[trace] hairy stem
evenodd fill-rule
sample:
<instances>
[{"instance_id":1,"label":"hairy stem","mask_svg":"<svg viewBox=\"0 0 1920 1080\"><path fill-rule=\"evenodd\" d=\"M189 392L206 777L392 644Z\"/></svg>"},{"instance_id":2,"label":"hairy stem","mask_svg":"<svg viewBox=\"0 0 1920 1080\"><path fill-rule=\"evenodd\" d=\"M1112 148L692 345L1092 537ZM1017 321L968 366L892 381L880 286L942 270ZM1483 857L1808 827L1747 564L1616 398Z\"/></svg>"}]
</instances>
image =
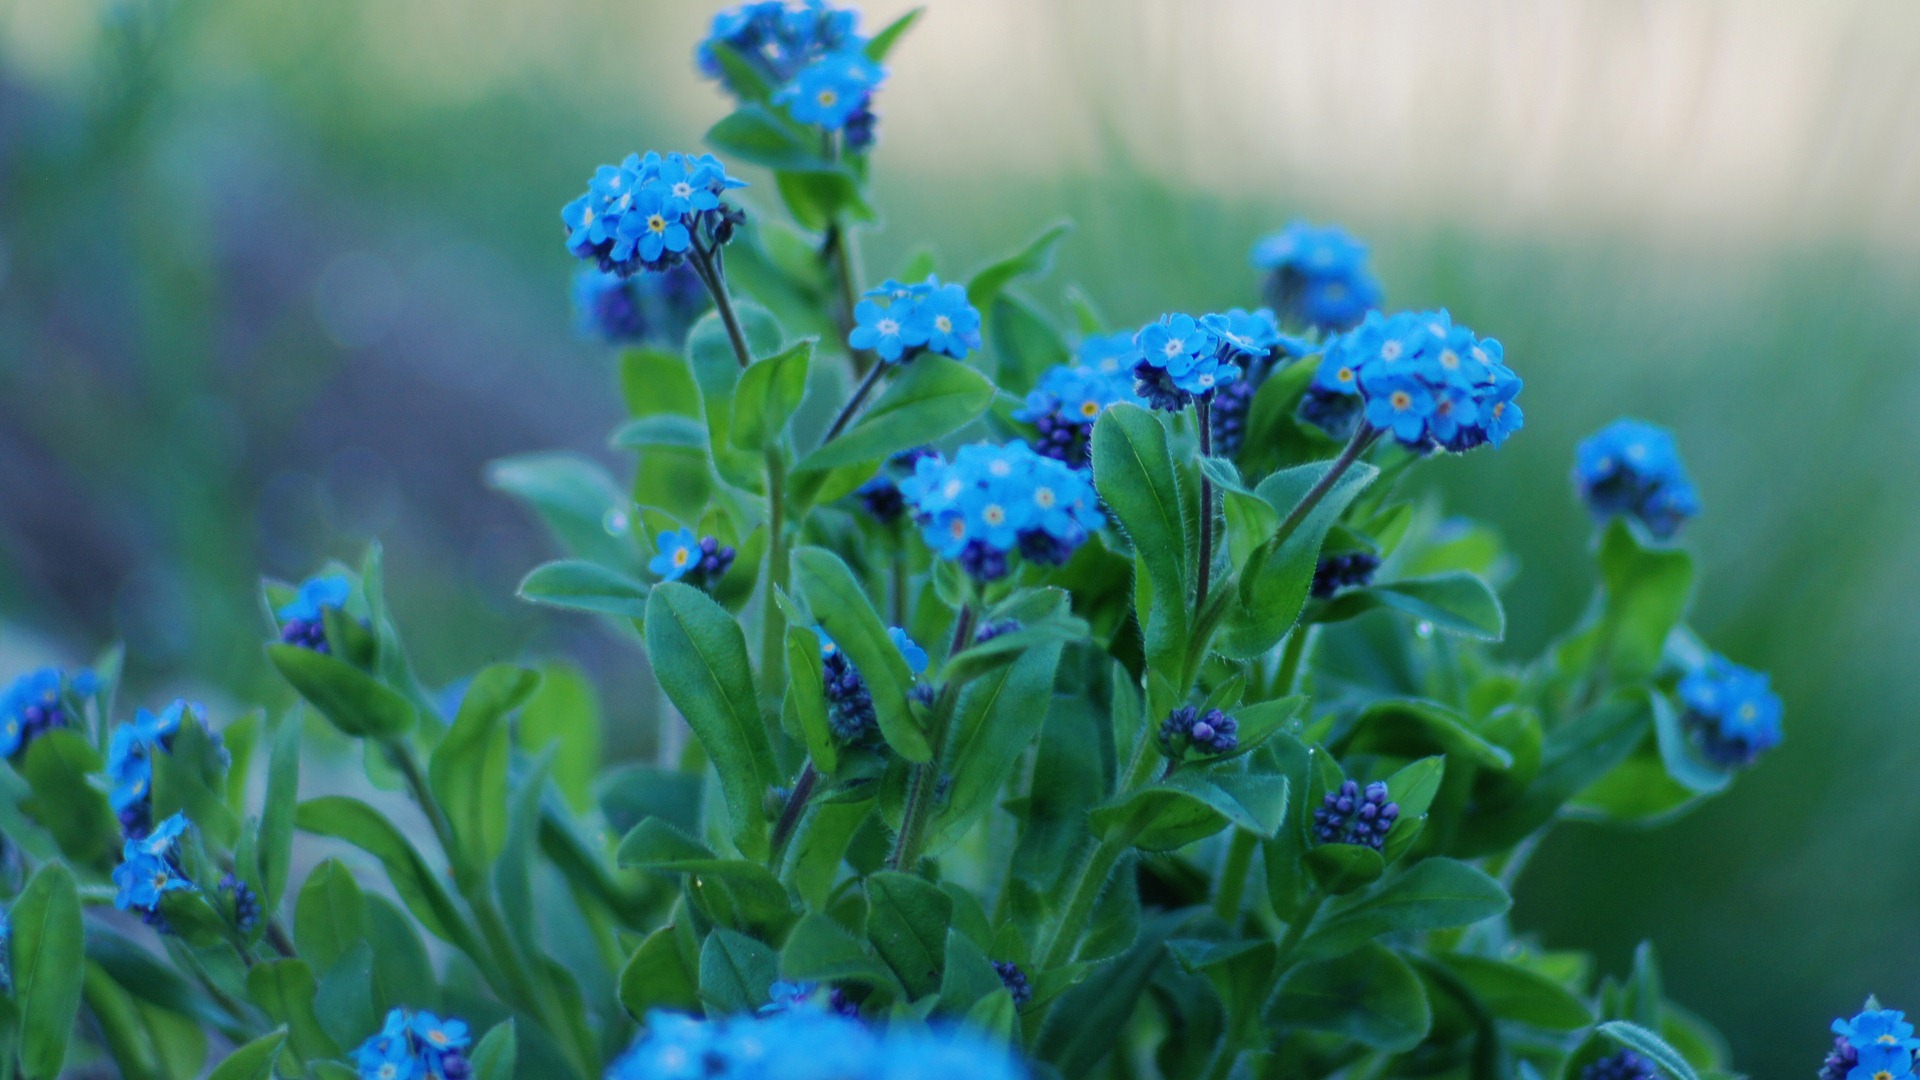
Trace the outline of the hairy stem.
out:
<instances>
[{"instance_id":1,"label":"hairy stem","mask_svg":"<svg viewBox=\"0 0 1920 1080\"><path fill-rule=\"evenodd\" d=\"M822 441L822 445L830 442L840 434L850 422L860 406L875 387L887 368L886 364L875 364L864 377L830 426Z\"/></svg>"},{"instance_id":2,"label":"hairy stem","mask_svg":"<svg viewBox=\"0 0 1920 1080\"><path fill-rule=\"evenodd\" d=\"M705 250L696 242L690 250L690 261L715 303L716 309L726 329L739 366L744 369L752 363L752 352L746 340L726 286L717 248Z\"/></svg>"},{"instance_id":3,"label":"hairy stem","mask_svg":"<svg viewBox=\"0 0 1920 1080\"><path fill-rule=\"evenodd\" d=\"M888 867L897 870L910 870L919 857L927 817L932 807L955 697L952 686L942 688L933 711L934 726L931 757L926 763L914 766L911 773L902 823L893 849L888 858ZM953 638L947 653L949 658L957 654L971 638L974 616L974 606L970 603L961 607L956 619Z\"/></svg>"},{"instance_id":4,"label":"hairy stem","mask_svg":"<svg viewBox=\"0 0 1920 1080\"><path fill-rule=\"evenodd\" d=\"M1222 867L1219 885L1214 904L1216 914L1231 926L1238 922L1248 875L1257 840L1257 835L1248 830L1235 828Z\"/></svg>"},{"instance_id":5,"label":"hairy stem","mask_svg":"<svg viewBox=\"0 0 1920 1080\"><path fill-rule=\"evenodd\" d=\"M819 777L818 769L810 758L805 765L786 801L772 831L769 867L777 873L786 849L803 814Z\"/></svg>"},{"instance_id":6,"label":"hairy stem","mask_svg":"<svg viewBox=\"0 0 1920 1080\"><path fill-rule=\"evenodd\" d=\"M855 311L858 301L856 257L851 247L849 231L837 218L827 228L821 250L821 257L833 271L839 302L835 315L841 341L845 343L855 325ZM878 357L869 350L853 349L848 345L856 374L863 374L878 364Z\"/></svg>"},{"instance_id":7,"label":"hairy stem","mask_svg":"<svg viewBox=\"0 0 1920 1080\"><path fill-rule=\"evenodd\" d=\"M789 568L785 531L786 499L786 465L779 448L770 448L766 456L766 473L768 497L768 533L766 583L761 619L762 627L761 658L762 698L774 705L776 712L786 686L785 643L786 628L784 615L775 597L788 586Z\"/></svg>"},{"instance_id":8,"label":"hairy stem","mask_svg":"<svg viewBox=\"0 0 1920 1080\"><path fill-rule=\"evenodd\" d=\"M1213 487L1210 479L1203 466L1200 472L1199 560L1195 607L1204 607L1210 591L1213 556L1214 523L1213 504ZM1203 460L1212 454L1210 402L1207 396L1194 400L1200 452Z\"/></svg>"},{"instance_id":9,"label":"hairy stem","mask_svg":"<svg viewBox=\"0 0 1920 1080\"><path fill-rule=\"evenodd\" d=\"M1284 543L1333 488L1350 467L1378 440L1382 431L1362 422L1346 446L1327 471L1295 506L1275 531L1272 543L1276 546Z\"/></svg>"}]
</instances>

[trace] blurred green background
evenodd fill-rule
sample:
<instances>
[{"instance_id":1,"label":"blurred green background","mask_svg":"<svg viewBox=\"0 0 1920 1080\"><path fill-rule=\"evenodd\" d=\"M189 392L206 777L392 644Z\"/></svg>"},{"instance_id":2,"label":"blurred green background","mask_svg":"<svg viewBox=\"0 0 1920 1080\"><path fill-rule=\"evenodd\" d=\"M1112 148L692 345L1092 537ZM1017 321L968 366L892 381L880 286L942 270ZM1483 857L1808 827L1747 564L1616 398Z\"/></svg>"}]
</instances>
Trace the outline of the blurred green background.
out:
<instances>
[{"instance_id":1,"label":"blurred green background","mask_svg":"<svg viewBox=\"0 0 1920 1080\"><path fill-rule=\"evenodd\" d=\"M1734 659L1772 671L1788 706L1788 742L1721 801L1656 834L1563 827L1524 879L1517 919L1555 947L1590 946L1617 972L1639 938L1658 943L1673 991L1728 1033L1741 1067L1763 1078L1817 1070L1828 1020L1869 993L1920 1009L1920 859L1911 781L1920 746L1916 439L1920 374L1920 8L1887 2L1538 2L937 0L894 59L875 164L883 226L863 238L875 277L927 244L955 277L1063 215L1078 221L1054 275L1030 291L1047 304L1078 281L1117 324L1255 300L1248 245L1295 215L1342 222L1371 240L1393 306L1442 306L1503 342L1526 380L1527 431L1506 449L1432 464L1418 480L1506 529L1523 568L1508 594L1515 654L1529 654L1577 615L1589 589L1588 526L1565 481L1574 442L1610 418L1631 413L1675 427L1708 505L1688 536L1703 565L1696 625ZM689 60L711 8L678 0L0 0L0 659L7 673L47 658L76 663L123 639L140 693L243 697L272 690L259 654L258 575L295 576L382 538L396 607L430 683L521 652L573 655L595 671L623 747L641 748L652 696L635 650L583 620L547 616L512 599L513 585L550 549L535 526L481 481L484 461L521 450L571 446L625 468L603 442L618 413L608 353L572 336L558 209L596 165L633 149L691 147L725 104ZM887 0L867 12L870 28L906 6Z\"/></svg>"}]
</instances>

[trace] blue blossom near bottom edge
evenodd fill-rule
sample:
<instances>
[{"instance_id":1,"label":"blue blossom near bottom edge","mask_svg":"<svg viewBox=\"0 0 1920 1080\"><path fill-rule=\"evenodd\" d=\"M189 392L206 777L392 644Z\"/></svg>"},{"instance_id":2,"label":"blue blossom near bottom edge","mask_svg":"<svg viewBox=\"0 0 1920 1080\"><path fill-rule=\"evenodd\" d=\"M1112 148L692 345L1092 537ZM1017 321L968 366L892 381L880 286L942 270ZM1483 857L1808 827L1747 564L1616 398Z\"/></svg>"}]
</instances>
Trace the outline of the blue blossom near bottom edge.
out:
<instances>
[{"instance_id":1,"label":"blue blossom near bottom edge","mask_svg":"<svg viewBox=\"0 0 1920 1080\"><path fill-rule=\"evenodd\" d=\"M890 1028L880 1032L855 1019L813 1008L795 1007L771 1013L705 1020L659 1011L648 1014L645 1031L607 1070L606 1080L956 1080L1023 1080L1029 1073L1007 1049L978 1035L956 1027Z\"/></svg>"},{"instance_id":2,"label":"blue blossom near bottom edge","mask_svg":"<svg viewBox=\"0 0 1920 1080\"><path fill-rule=\"evenodd\" d=\"M468 1026L463 1020L444 1018L423 1010L395 1008L389 1012L381 1030L364 1041L352 1054L361 1080L466 1080L473 1072L464 1052L471 1041Z\"/></svg>"},{"instance_id":3,"label":"blue blossom near bottom edge","mask_svg":"<svg viewBox=\"0 0 1920 1080\"><path fill-rule=\"evenodd\" d=\"M1607 1057L1589 1064L1581 1070L1580 1080L1660 1080L1660 1074L1650 1061L1634 1051L1623 1049Z\"/></svg>"}]
</instances>

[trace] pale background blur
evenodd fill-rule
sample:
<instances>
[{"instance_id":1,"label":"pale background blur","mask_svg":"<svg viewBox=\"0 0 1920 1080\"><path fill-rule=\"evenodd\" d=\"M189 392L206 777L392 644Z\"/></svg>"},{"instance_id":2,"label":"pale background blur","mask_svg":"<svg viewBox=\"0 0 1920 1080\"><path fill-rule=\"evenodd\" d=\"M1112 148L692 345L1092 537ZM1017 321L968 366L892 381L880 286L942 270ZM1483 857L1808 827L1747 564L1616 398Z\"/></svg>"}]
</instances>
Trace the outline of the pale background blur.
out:
<instances>
[{"instance_id":1,"label":"pale background blur","mask_svg":"<svg viewBox=\"0 0 1920 1080\"><path fill-rule=\"evenodd\" d=\"M1524 569L1510 592L1515 649L1531 652L1578 613L1589 585L1585 521L1565 486L1573 443L1622 412L1674 426L1708 506L1689 534L1705 573L1695 621L1731 657L1772 671L1788 705L1788 742L1721 802L1658 834L1566 828L1529 871L1516 917L1554 946L1592 945L1613 971L1642 936L1659 944L1673 990L1728 1032L1742 1068L1767 1079L1817 1070L1828 1020L1868 993L1920 1010L1920 814L1916 814L1920 553L1914 417L1920 412L1920 5L1909 0L1701 2L937 0L893 60L874 168L885 228L865 241L876 277L925 244L955 277L1063 215L1079 221L1055 275L1030 291L1049 305L1076 279L1117 323L1254 300L1247 246L1295 215L1342 222L1371 240L1393 306L1443 305L1505 346L1527 383L1528 430L1505 449L1430 466L1423 481L1507 529ZM431 682L521 650L577 656L596 671L624 753L647 747L645 676L631 649L585 622L541 614L510 598L519 574L549 553L541 534L479 479L489 457L555 445L601 455L617 410L607 352L572 336L557 210L597 164L636 149L690 147L727 104L690 64L708 4L571 0L0 0L0 676L40 657L79 662L121 637L143 694L268 692L252 583L262 571L289 578L382 537L399 610ZM891 0L868 9L869 29L906 7Z\"/></svg>"}]
</instances>

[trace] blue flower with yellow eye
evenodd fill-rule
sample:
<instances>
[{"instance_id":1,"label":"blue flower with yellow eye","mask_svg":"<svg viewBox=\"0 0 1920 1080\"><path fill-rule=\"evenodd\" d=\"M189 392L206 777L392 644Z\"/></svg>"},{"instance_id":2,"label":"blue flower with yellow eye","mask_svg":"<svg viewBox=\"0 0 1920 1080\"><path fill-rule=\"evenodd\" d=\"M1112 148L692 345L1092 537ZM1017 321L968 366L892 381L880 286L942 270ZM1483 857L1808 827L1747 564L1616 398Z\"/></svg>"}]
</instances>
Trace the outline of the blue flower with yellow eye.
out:
<instances>
[{"instance_id":1,"label":"blue flower with yellow eye","mask_svg":"<svg viewBox=\"0 0 1920 1080\"><path fill-rule=\"evenodd\" d=\"M1713 654L1682 677L1676 689L1684 710L1681 721L1707 758L1725 767L1744 767L1783 740L1781 702L1771 689L1767 675Z\"/></svg>"},{"instance_id":2,"label":"blue flower with yellow eye","mask_svg":"<svg viewBox=\"0 0 1920 1080\"><path fill-rule=\"evenodd\" d=\"M1169 314L1141 329L1133 341L1140 356L1134 369L1136 394L1152 408L1173 412L1183 408L1197 397L1204 397L1239 378L1242 372L1236 361L1246 354L1238 344L1220 337L1204 323L1183 314Z\"/></svg>"},{"instance_id":3,"label":"blue flower with yellow eye","mask_svg":"<svg viewBox=\"0 0 1920 1080\"><path fill-rule=\"evenodd\" d=\"M1905 1013L1899 1010L1869 1009L1861 1012L1849 1020L1834 1020L1832 1027L1833 1032L1846 1038L1854 1047L1875 1046L1912 1050L1920 1049L1920 1039L1916 1039L1914 1025L1905 1021Z\"/></svg>"},{"instance_id":4,"label":"blue flower with yellow eye","mask_svg":"<svg viewBox=\"0 0 1920 1080\"><path fill-rule=\"evenodd\" d=\"M1575 486L1596 520L1625 516L1637 520L1656 538L1669 539L1700 509L1697 493L1684 467L1671 434L1654 424L1623 418L1608 425L1578 446L1573 476Z\"/></svg>"},{"instance_id":5,"label":"blue flower with yellow eye","mask_svg":"<svg viewBox=\"0 0 1920 1080\"><path fill-rule=\"evenodd\" d=\"M1304 221L1295 221L1279 232L1260 239L1250 256L1254 266L1268 273L1266 292L1270 304L1288 322L1324 331L1340 331L1352 327L1381 302L1381 288L1367 266L1367 247L1338 226L1316 227Z\"/></svg>"},{"instance_id":6,"label":"blue flower with yellow eye","mask_svg":"<svg viewBox=\"0 0 1920 1080\"><path fill-rule=\"evenodd\" d=\"M952 461L930 456L917 462L914 475L901 482L901 491L929 547L942 557L956 559L978 580L994 580L1008 572L1007 556L1017 552L1031 561L1052 565L1063 562L1104 522L1091 484L1085 475L1016 441L1002 446L974 444L961 448Z\"/></svg>"},{"instance_id":7,"label":"blue flower with yellow eye","mask_svg":"<svg viewBox=\"0 0 1920 1080\"><path fill-rule=\"evenodd\" d=\"M113 870L112 880L116 888L115 906L121 910L134 911L150 916L156 915L159 904L167 893L196 889L180 867L177 843L190 824L183 815L175 814L154 828L147 837L125 841L121 863Z\"/></svg>"},{"instance_id":8,"label":"blue flower with yellow eye","mask_svg":"<svg viewBox=\"0 0 1920 1080\"><path fill-rule=\"evenodd\" d=\"M1091 428L1108 406L1121 402L1144 404L1134 391L1134 378L1129 370L1116 367L1110 371L1084 363L1073 365L1059 364L1045 371L1021 409L1014 411L1013 418L1035 425L1039 436L1035 451L1076 468L1086 464Z\"/></svg>"},{"instance_id":9,"label":"blue flower with yellow eye","mask_svg":"<svg viewBox=\"0 0 1920 1080\"><path fill-rule=\"evenodd\" d=\"M0 696L0 757L11 758L23 753L38 736L57 728L67 726L71 720L63 699L67 689L84 694L79 676L70 682L61 668L45 667L18 676Z\"/></svg>"},{"instance_id":10,"label":"blue flower with yellow eye","mask_svg":"<svg viewBox=\"0 0 1920 1080\"><path fill-rule=\"evenodd\" d=\"M679 264L696 247L709 252L730 240L743 215L723 199L726 192L745 184L727 175L721 163L711 155L649 154L629 156L618 165L600 166L588 183L588 191L563 207L562 219L568 230L567 247L574 255L597 265L602 270L628 276L641 271L664 272Z\"/></svg>"},{"instance_id":11,"label":"blue flower with yellow eye","mask_svg":"<svg viewBox=\"0 0 1920 1080\"><path fill-rule=\"evenodd\" d=\"M924 352L934 352L961 360L980 347L981 316L968 300L964 286L943 283L933 274L922 282L906 284L891 280L868 292L855 308L855 328L849 333L848 343L853 349L870 350L889 363L904 363Z\"/></svg>"},{"instance_id":12,"label":"blue flower with yellow eye","mask_svg":"<svg viewBox=\"0 0 1920 1080\"><path fill-rule=\"evenodd\" d=\"M934 287L915 304L911 316L911 334L916 343L927 351L962 359L980 346L981 316L969 301L965 288L958 284L938 284L936 278L928 278Z\"/></svg>"},{"instance_id":13,"label":"blue flower with yellow eye","mask_svg":"<svg viewBox=\"0 0 1920 1080\"><path fill-rule=\"evenodd\" d=\"M908 347L909 326L914 316L915 306L911 298L901 298L885 304L869 299L860 301L855 308L855 326L848 336L848 343L852 348L871 351L887 362L900 362Z\"/></svg>"},{"instance_id":14,"label":"blue flower with yellow eye","mask_svg":"<svg viewBox=\"0 0 1920 1080\"><path fill-rule=\"evenodd\" d=\"M1141 358L1134 334L1121 332L1102 335L1090 335L1082 339L1076 349L1075 359L1080 366L1090 367L1104 376L1130 375Z\"/></svg>"},{"instance_id":15,"label":"blue flower with yellow eye","mask_svg":"<svg viewBox=\"0 0 1920 1080\"><path fill-rule=\"evenodd\" d=\"M1299 409L1300 418L1338 438L1347 438L1362 418L1374 431L1389 432L1407 448L1422 453L1440 449L1460 453L1484 444L1499 445L1522 425L1523 415L1514 400L1524 384L1505 364L1499 341L1479 338L1442 311L1388 315L1369 311L1353 329L1329 341Z\"/></svg>"},{"instance_id":16,"label":"blue flower with yellow eye","mask_svg":"<svg viewBox=\"0 0 1920 1080\"><path fill-rule=\"evenodd\" d=\"M696 566L699 560L699 539L691 529L682 528L659 534L655 541L656 553L649 563L649 570L665 581L677 581Z\"/></svg>"},{"instance_id":17,"label":"blue flower with yellow eye","mask_svg":"<svg viewBox=\"0 0 1920 1080\"><path fill-rule=\"evenodd\" d=\"M713 16L708 37L696 47L696 65L703 74L722 81L734 94L746 97L752 88L735 85L734 77L720 61L717 50L724 47L732 52L765 83L778 87L786 83L811 62L828 53L863 46L866 40L857 34L857 11L835 8L821 0L760 0L721 11Z\"/></svg>"},{"instance_id":18,"label":"blue flower with yellow eye","mask_svg":"<svg viewBox=\"0 0 1920 1080\"><path fill-rule=\"evenodd\" d=\"M857 50L843 50L822 57L809 65L774 95L774 102L787 108L794 119L833 131L841 130L868 108L872 93L885 78L885 70Z\"/></svg>"}]
</instances>

